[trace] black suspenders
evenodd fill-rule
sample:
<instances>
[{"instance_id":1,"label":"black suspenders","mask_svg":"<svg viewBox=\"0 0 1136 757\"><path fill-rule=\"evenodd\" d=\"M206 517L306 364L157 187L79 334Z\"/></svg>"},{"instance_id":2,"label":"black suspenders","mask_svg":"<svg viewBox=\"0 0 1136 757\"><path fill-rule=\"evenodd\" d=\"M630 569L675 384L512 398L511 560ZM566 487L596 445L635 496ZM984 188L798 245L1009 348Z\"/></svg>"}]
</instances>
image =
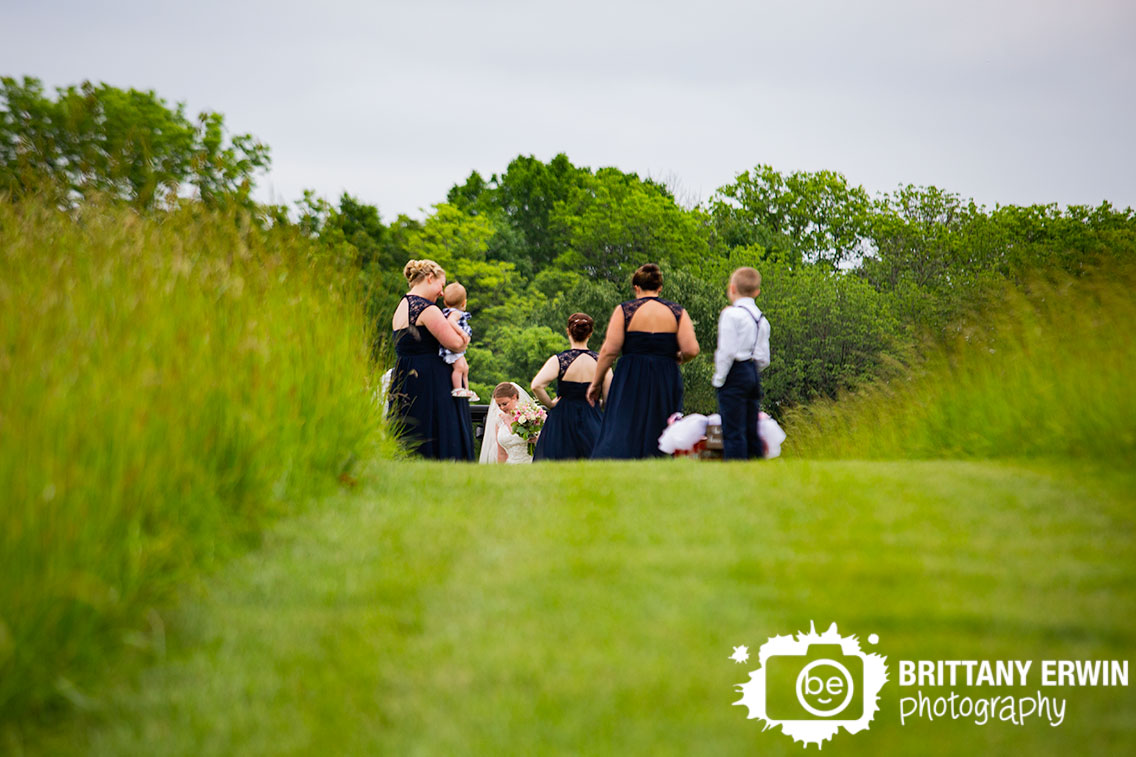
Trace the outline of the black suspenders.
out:
<instances>
[{"instance_id":1,"label":"black suspenders","mask_svg":"<svg viewBox=\"0 0 1136 757\"><path fill-rule=\"evenodd\" d=\"M755 342L750 354L756 353L760 339L760 322L764 317L763 313L758 317L754 317L751 311L739 305L735 305L740 309L744 311L754 322L756 327ZM756 354L752 355L751 359L756 359Z\"/></svg>"}]
</instances>

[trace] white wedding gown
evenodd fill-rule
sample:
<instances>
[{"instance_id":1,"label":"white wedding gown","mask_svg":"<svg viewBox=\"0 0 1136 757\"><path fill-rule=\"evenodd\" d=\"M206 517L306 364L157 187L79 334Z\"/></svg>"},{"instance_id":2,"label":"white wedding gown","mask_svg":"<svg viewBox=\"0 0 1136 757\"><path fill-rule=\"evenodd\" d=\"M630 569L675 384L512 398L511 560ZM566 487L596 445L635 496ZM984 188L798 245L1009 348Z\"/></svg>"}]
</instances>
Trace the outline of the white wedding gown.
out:
<instances>
[{"instance_id":1,"label":"white wedding gown","mask_svg":"<svg viewBox=\"0 0 1136 757\"><path fill-rule=\"evenodd\" d=\"M528 442L512 432L502 424L498 426L497 437L499 446L506 451L507 457L505 464L518 464L533 463L533 458L528 451Z\"/></svg>"},{"instance_id":2,"label":"white wedding gown","mask_svg":"<svg viewBox=\"0 0 1136 757\"><path fill-rule=\"evenodd\" d=\"M519 464L532 463L533 459L528 450L528 443L519 436L511 432L509 424L505 423L501 412L492 400L488 413L481 453L479 463L492 464L498 463L498 449L505 450L507 457L505 464ZM531 397L518 384L512 384L517 390L521 402L531 402Z\"/></svg>"}]
</instances>

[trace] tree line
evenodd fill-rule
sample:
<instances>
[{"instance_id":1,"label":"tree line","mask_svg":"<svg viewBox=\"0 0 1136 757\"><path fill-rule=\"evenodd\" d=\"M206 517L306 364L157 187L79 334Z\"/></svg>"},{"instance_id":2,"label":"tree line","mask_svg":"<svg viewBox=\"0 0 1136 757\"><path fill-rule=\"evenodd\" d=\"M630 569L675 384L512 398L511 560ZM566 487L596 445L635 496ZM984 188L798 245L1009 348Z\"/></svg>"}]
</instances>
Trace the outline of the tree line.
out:
<instances>
[{"instance_id":1,"label":"tree line","mask_svg":"<svg viewBox=\"0 0 1136 757\"><path fill-rule=\"evenodd\" d=\"M384 222L378 208L346 193L333 202L308 191L292 207L258 204L251 198L257 175L270 165L269 148L249 134L230 135L220 114L204 113L190 120L183 105L170 106L156 94L87 83L47 94L38 79L0 79L0 192L13 200L28 192L52 192L62 207L74 207L93 195L108 196L150 214L182 203L241 208L248 223L295 226L353 271L375 329L376 355L382 355L390 314L405 288L400 271L409 258L433 258L468 289L475 336L468 353L474 387L483 393L500 380L527 381L551 353L568 347L563 325L571 312L586 311L602 324L617 303L630 297L629 274L643 262L657 262L665 272L664 296L687 307L705 353L683 367L688 411L713 409L712 348L728 275L736 266L754 265L765 277L759 304L771 322L772 362L764 377L767 406L772 412L854 388L918 354L920 340L948 334L963 315L984 305L1000 283L1023 281L1040 268L1082 273L1108 259L1136 255L1136 212L1111 206L1001 205L991 209L934 186L907 185L875 195L835 171L781 172L765 164L742 170L704 202L686 208L665 183L616 168L576 166L564 153L545 161L522 154L487 179L475 171L450 188L422 221L403 214Z\"/></svg>"}]
</instances>

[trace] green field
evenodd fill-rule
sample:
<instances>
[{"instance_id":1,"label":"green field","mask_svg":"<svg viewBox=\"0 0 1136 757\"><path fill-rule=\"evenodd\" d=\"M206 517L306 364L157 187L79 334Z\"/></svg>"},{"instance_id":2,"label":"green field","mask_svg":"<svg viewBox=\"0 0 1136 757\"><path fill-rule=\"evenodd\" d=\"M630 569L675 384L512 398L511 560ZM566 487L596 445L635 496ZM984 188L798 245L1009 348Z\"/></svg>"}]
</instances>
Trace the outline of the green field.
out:
<instances>
[{"instance_id":1,"label":"green field","mask_svg":"<svg viewBox=\"0 0 1136 757\"><path fill-rule=\"evenodd\" d=\"M359 487L313 503L305 514L280 519L260 547L199 584L151 629L149 661L131 663L84 695L85 712L32 739L8 738L13 753L138 755L287 754L800 754L801 746L730 705L751 668L727 659L735 645L760 646L769 636L835 623L887 656L891 678L869 732L839 735L822 750L839 754L1130 754L1136 751L1136 694L1131 687L1047 690L1068 700L1064 724L899 723L895 663L906 659L1133 659L1136 648L1136 478L1127 473L1033 462L775 462L732 465L660 461L503 467L383 462L362 475ZM876 648L864 641L870 632L881 636Z\"/></svg>"},{"instance_id":2,"label":"green field","mask_svg":"<svg viewBox=\"0 0 1136 757\"><path fill-rule=\"evenodd\" d=\"M152 219L115 206L86 205L70 216L30 201L0 205L0 490L0 747L0 755L553 754L799 754L802 747L731 704L757 662L733 663L732 648L833 623L888 659L892 676L869 732L837 735L824 749L842 754L1136 754L1136 699L1131 688L1045 689L1067 702L1064 723L899 722L898 660L1086 660L1136 660L1136 403L1129 388L1136 353L1126 326L1135 318L1130 267L1037 278L999 298L996 314L979 313L873 384L788 411L785 460L732 465L682 460L505 467L403 460L376 398L372 332L353 265L288 225L257 226L238 214L203 212L191 205Z\"/></svg>"}]
</instances>

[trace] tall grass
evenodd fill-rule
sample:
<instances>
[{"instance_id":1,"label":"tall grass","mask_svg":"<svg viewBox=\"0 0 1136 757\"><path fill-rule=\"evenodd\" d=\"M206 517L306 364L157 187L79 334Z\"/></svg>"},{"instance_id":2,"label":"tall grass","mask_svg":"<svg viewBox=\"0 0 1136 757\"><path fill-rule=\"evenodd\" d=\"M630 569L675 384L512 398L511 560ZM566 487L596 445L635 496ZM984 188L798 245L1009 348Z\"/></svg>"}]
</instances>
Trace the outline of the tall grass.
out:
<instances>
[{"instance_id":1,"label":"tall grass","mask_svg":"<svg viewBox=\"0 0 1136 757\"><path fill-rule=\"evenodd\" d=\"M303 238L286 229L243 228L237 216L209 215L194 207L150 219L113 206L89 205L71 216L32 201L0 204L0 566L0 721L39 712L67 701L83 704L83 684L125 644L161 644L161 620L152 609L180 580L242 547L267 520L345 476L361 458L393 449L374 402L367 327L346 279Z\"/></svg>"},{"instance_id":2,"label":"tall grass","mask_svg":"<svg viewBox=\"0 0 1136 757\"><path fill-rule=\"evenodd\" d=\"M933 347L919 365L832 402L823 401L796 410L789 415L787 452L814 457L869 458L1026 458L1069 457L1130 465L1136 457L1136 394L1130 386L1136 371L1136 342L1131 329L1136 320L1136 268L1116 265L1080 278L1053 275L1036 278L1023 288L1007 288L992 306L959 329L953 341Z\"/></svg>"}]
</instances>

